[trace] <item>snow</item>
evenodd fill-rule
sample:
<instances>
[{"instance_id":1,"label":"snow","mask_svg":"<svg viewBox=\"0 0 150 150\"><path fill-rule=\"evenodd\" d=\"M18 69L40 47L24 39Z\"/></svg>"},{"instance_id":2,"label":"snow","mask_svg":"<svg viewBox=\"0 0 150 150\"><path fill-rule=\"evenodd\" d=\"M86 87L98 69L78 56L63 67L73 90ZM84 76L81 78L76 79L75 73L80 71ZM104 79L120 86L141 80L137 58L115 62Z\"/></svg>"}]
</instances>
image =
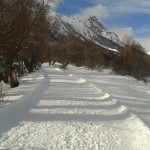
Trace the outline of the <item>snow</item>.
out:
<instances>
[{"instance_id":1,"label":"snow","mask_svg":"<svg viewBox=\"0 0 150 150\"><path fill-rule=\"evenodd\" d=\"M61 17L62 21L64 21L66 23L71 24L76 32L81 34L82 36L88 38L86 39L91 39L93 37L93 33L90 29L85 26L84 22L80 20L77 18L66 16L62 15ZM66 30L67 32L67 29Z\"/></svg>"},{"instance_id":2,"label":"snow","mask_svg":"<svg viewBox=\"0 0 150 150\"><path fill-rule=\"evenodd\" d=\"M49 14L49 16L54 23L55 21L57 25L58 23L59 29L58 33L60 33L64 35L71 32L72 33L74 32L80 34L78 35L82 35L81 38L84 37L85 39L92 40L92 41L100 38L97 36L100 35L106 38L121 46L123 45L117 36L117 35L111 32L108 32L104 26L100 23L99 23L97 19L91 20L90 17L88 21L83 21L76 17L61 15L54 12L51 13L53 14ZM98 40L97 42L99 43Z\"/></svg>"},{"instance_id":3,"label":"snow","mask_svg":"<svg viewBox=\"0 0 150 150\"><path fill-rule=\"evenodd\" d=\"M118 52L118 50L116 49L110 48L100 44L99 43L95 41L96 44L106 49L111 51L119 53Z\"/></svg>"},{"instance_id":4,"label":"snow","mask_svg":"<svg viewBox=\"0 0 150 150\"><path fill-rule=\"evenodd\" d=\"M150 110L149 112L150 104L150 84L139 83L136 79L129 77L116 75L111 73L111 70L104 70L101 72L87 70L83 67L79 68L69 65L67 70L62 70L56 67L48 66L48 64L44 64L41 70L28 75L22 78L20 87L8 90L6 100L9 96L9 105L0 107L0 149L10 149L14 150L27 149L38 149L61 150L124 150L128 149L139 150L150 150Z\"/></svg>"}]
</instances>

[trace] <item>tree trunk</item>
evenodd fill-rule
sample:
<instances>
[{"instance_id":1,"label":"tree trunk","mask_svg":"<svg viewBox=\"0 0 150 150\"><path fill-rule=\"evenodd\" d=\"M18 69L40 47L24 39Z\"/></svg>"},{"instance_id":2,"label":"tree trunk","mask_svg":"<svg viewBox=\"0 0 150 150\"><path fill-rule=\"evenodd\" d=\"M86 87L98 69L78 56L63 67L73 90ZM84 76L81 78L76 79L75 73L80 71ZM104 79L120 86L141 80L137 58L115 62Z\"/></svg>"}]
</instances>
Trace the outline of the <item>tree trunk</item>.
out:
<instances>
[{"instance_id":1,"label":"tree trunk","mask_svg":"<svg viewBox=\"0 0 150 150\"><path fill-rule=\"evenodd\" d=\"M11 88L18 87L19 83L18 78L17 80L17 76L18 68L12 67L10 71L10 84Z\"/></svg>"}]
</instances>

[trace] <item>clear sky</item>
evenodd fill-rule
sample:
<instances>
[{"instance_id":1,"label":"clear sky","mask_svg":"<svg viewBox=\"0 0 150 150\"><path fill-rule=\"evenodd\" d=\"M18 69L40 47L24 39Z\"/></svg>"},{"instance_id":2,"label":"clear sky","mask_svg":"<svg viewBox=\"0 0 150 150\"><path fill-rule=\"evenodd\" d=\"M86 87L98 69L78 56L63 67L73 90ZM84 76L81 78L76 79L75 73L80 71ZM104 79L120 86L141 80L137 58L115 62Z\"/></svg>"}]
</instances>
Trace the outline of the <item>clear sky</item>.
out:
<instances>
[{"instance_id":1,"label":"clear sky","mask_svg":"<svg viewBox=\"0 0 150 150\"><path fill-rule=\"evenodd\" d=\"M108 30L112 31L116 33L117 33L121 40L124 35L128 35L132 37L141 43L146 49L150 51L150 0L60 0L62 1L58 7L57 6L56 11L62 14L67 15L76 16L83 20L87 19L91 16L95 16L101 21L104 26L108 28Z\"/></svg>"}]
</instances>

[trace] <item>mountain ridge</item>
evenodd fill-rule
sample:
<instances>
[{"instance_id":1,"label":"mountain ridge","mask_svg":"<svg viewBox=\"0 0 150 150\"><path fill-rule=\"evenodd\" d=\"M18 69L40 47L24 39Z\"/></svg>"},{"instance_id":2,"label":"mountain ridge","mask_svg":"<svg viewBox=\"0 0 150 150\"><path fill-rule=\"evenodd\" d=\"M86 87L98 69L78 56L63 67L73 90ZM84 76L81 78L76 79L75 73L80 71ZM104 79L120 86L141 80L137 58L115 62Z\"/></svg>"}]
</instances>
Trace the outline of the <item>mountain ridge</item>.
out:
<instances>
[{"instance_id":1,"label":"mountain ridge","mask_svg":"<svg viewBox=\"0 0 150 150\"><path fill-rule=\"evenodd\" d=\"M92 41L97 45L101 47L105 48L109 50L116 49L114 50L119 50L122 46L123 45L122 43L116 34L107 30L107 28L102 25L95 16L90 17L88 20L84 21L83 21L76 17L62 15L55 12L51 12L49 16L50 21L51 25L51 29L50 32L54 39L54 41L58 41L56 40L60 39L65 36L65 37L70 34L73 34L79 37L80 39L85 40Z\"/></svg>"}]
</instances>

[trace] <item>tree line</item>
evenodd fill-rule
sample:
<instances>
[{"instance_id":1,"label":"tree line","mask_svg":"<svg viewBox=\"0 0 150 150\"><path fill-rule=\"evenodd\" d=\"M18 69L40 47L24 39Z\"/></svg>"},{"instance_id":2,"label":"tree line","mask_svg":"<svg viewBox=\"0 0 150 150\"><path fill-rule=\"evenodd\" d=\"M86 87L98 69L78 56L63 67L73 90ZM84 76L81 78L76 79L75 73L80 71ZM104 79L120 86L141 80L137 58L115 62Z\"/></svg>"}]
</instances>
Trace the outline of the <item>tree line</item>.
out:
<instances>
[{"instance_id":1,"label":"tree line","mask_svg":"<svg viewBox=\"0 0 150 150\"><path fill-rule=\"evenodd\" d=\"M107 67L105 68L112 66L112 63L116 56L117 55L116 52L108 50L107 48L102 47L98 45L93 41L85 39L81 39L81 38L74 34L70 34L66 37L65 37L58 41L57 42L55 45L51 46L51 47L47 53L47 57L50 65L55 64L53 63L58 62L62 64L62 68L65 69L68 63L69 64L73 64L80 67L81 66L86 66L90 69L101 69L101 67Z\"/></svg>"},{"instance_id":2,"label":"tree line","mask_svg":"<svg viewBox=\"0 0 150 150\"><path fill-rule=\"evenodd\" d=\"M138 43L135 41L130 39L130 41L127 41L127 42L124 47L120 52L119 54L113 63L113 70L118 73L124 75L129 75L134 77L138 79L138 80L142 80L146 82L147 78L149 78L150 76L150 55L148 55L145 53L145 49Z\"/></svg>"},{"instance_id":3,"label":"tree line","mask_svg":"<svg viewBox=\"0 0 150 150\"><path fill-rule=\"evenodd\" d=\"M20 77L24 72L25 66L29 73L38 68L43 60L43 54L47 47L49 40L49 28L48 13L49 9L48 1L42 0L0 0L0 81L3 80L7 83L10 83L11 87L15 87L19 85L17 78L17 73Z\"/></svg>"},{"instance_id":4,"label":"tree line","mask_svg":"<svg viewBox=\"0 0 150 150\"><path fill-rule=\"evenodd\" d=\"M47 62L48 60L50 65L55 63L56 61L61 63L62 67L61 68L65 69L68 64L73 64L77 66L85 66L89 68L90 69L95 69L100 70L103 68L110 68L115 72L122 75L129 75L134 77L140 80L142 80L146 81L147 78L150 77L150 56L145 53L145 49L137 42L132 39L128 38L128 40L121 49L117 52L111 51L105 48L99 46L94 43L94 41L83 40L73 34L69 34L66 38L61 39L61 41L57 42L57 44L49 49L48 53L48 57Z\"/></svg>"}]
</instances>

